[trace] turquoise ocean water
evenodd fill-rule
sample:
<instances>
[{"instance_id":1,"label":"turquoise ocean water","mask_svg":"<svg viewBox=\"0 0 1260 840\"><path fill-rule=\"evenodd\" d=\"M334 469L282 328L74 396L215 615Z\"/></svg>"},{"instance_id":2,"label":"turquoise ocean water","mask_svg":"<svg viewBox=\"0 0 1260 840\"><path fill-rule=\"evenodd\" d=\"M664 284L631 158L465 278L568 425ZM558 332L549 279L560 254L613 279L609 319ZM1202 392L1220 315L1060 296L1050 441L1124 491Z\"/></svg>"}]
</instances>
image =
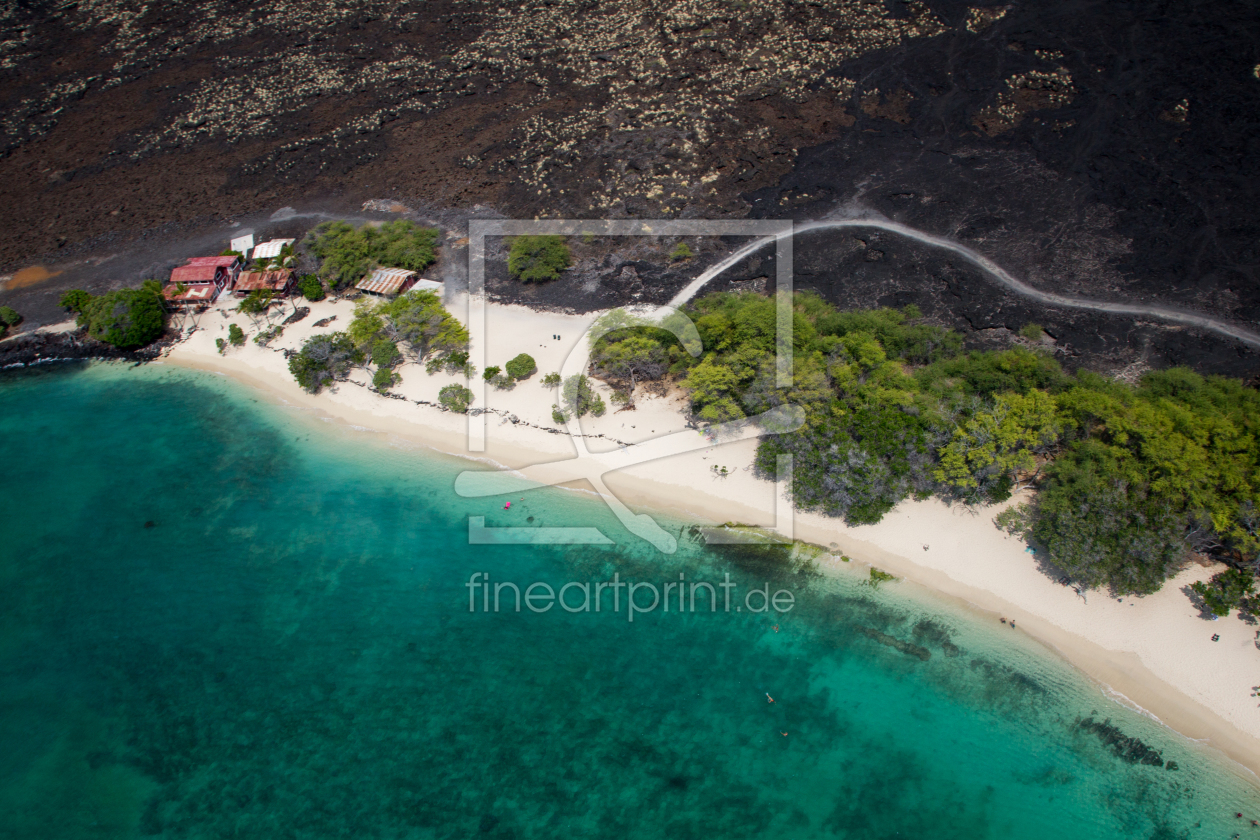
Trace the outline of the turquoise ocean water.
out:
<instances>
[{"instance_id":1,"label":"turquoise ocean water","mask_svg":"<svg viewBox=\"0 0 1260 840\"><path fill-rule=\"evenodd\" d=\"M626 534L599 502L583 494L542 490L504 512L502 499L463 501L450 490L463 463L285 409L226 379L171 368L98 365L7 375L0 391L0 838L467 838L1229 838L1260 816L1260 794L1234 770L1153 721L1106 700L1098 688L1024 638L944 604L917 602L894 583L873 591L857 577L825 578L776 554L704 550L679 522L663 523L684 538L680 552L666 557ZM754 585L792 591L797 605L788 614L733 612L719 612L609 612L593 613L469 612L468 579L474 571L517 584L608 581L733 581L736 605ZM468 515L502 525L597 525L618 541L614 547L468 545Z\"/></svg>"}]
</instances>

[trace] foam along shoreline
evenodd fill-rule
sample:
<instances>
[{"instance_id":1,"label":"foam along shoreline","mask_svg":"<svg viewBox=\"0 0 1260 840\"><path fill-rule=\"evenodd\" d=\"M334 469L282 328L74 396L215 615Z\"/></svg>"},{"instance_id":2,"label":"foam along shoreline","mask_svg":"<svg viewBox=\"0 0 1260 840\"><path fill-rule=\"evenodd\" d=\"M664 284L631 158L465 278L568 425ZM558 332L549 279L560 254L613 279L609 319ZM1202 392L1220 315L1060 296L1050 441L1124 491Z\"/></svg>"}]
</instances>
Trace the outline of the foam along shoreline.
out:
<instances>
[{"instance_id":1,"label":"foam along shoreline","mask_svg":"<svg viewBox=\"0 0 1260 840\"><path fill-rule=\"evenodd\" d=\"M1213 623L1202 619L1181 590L1191 582L1208 578L1215 570L1191 565L1152 597L1115 599L1094 591L1083 597L1043 575L1023 543L996 529L991 518L1002 508L971 509L934 500L903 502L877 525L853 527L817 514L796 513L795 538L832 549L821 565L835 574L864 574L870 564L905 578L909 589L924 588L924 596L945 597L984 612L986 620L1015 619L1017 628L1050 647L1099 683L1100 696L1138 708L1180 733L1219 751L1255 774L1260 774L1260 709L1251 693L1258 651L1253 630L1233 616ZM468 451L468 417L414 402L435 402L441 386L464 380L443 374L429 375L414 362L398 369L403 378L391 398L371 391L364 371L316 396L302 391L290 376L281 348L297 348L313 333L346 328L354 310L350 301L307 303L313 311L265 349L252 343L256 328L227 300L199 318L200 329L169 352L167 359L177 365L231 375L284 403L451 454L509 466L530 479L578 489L591 489L555 462L574 457L574 444L550 418L556 391L541 386L540 377L561 367L598 313L577 316L488 303L486 363L498 366L522 351L537 359L538 374L507 392L486 387L486 428L485 451ZM776 501L773 483L752 477L756 438L708 444L686 426L680 394L651 395L640 389L635 409L582 420L589 450L613 463L621 448L674 433L682 444L677 453L605 474L607 488L635 510L655 509L712 523L739 522L761 526L774 525ZM215 343L235 321L250 335L246 345L219 355ZM467 299L447 305L456 317L466 317ZM314 323L332 316L336 321L318 329ZM724 478L713 467L728 468Z\"/></svg>"}]
</instances>

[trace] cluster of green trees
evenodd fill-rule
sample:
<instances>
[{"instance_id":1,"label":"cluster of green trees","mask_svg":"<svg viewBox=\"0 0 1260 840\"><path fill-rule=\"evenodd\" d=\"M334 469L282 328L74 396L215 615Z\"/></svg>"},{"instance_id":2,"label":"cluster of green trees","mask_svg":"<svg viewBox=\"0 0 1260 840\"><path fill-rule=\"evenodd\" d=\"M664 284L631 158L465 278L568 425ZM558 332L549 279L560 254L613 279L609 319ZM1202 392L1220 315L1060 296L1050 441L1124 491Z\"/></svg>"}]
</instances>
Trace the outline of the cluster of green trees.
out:
<instances>
[{"instance_id":1,"label":"cluster of green trees","mask_svg":"<svg viewBox=\"0 0 1260 840\"><path fill-rule=\"evenodd\" d=\"M420 271L434 262L439 234L438 229L421 227L410 221L401 219L376 226L365 224L357 229L342 221L324 222L312 230L306 243L310 251L321 260L319 276L335 289L343 288L357 282L374 269L381 266Z\"/></svg>"},{"instance_id":2,"label":"cluster of green trees","mask_svg":"<svg viewBox=\"0 0 1260 840\"><path fill-rule=\"evenodd\" d=\"M508 267L511 276L525 282L544 282L558 278L562 272L571 265L572 256L564 237L556 235L520 235L512 238L509 248Z\"/></svg>"},{"instance_id":3,"label":"cluster of green trees","mask_svg":"<svg viewBox=\"0 0 1260 840\"><path fill-rule=\"evenodd\" d=\"M757 471L772 478L780 454L794 456L793 493L796 506L838 516L853 524L876 522L903 498L936 495L972 502L1001 501L1023 485L1037 484L1035 501L1007 513L999 524L1025 537L1077 582L1137 595L1155 591L1192 550L1225 559L1244 569L1254 567L1260 554L1260 393L1234 380L1175 369L1149 373L1136 388L1084 371L1070 375L1047 352L1021 347L991 352L963 352L960 335L923 322L916 308L839 312L813 294L797 294L793 306L793 379L786 389L775 385L775 300L757 295L722 293L699 299L687 309L706 351L694 358L670 331L634 325L606 335L593 347L592 362L599 375L633 382L673 374L689 394L696 419L715 422L760 414L781 404L802 406L807 422L797 431L766 436L758 450ZM1234 593L1236 580L1208 588Z\"/></svg>"},{"instance_id":4,"label":"cluster of green trees","mask_svg":"<svg viewBox=\"0 0 1260 840\"><path fill-rule=\"evenodd\" d=\"M64 293L59 302L62 307L76 314L79 326L86 327L88 335L92 338L123 349L132 349L143 346L159 338L164 331L166 310L160 284L155 280L145 280L139 288L114 290L101 295L93 295L83 290L71 290Z\"/></svg>"},{"instance_id":5,"label":"cluster of green trees","mask_svg":"<svg viewBox=\"0 0 1260 840\"><path fill-rule=\"evenodd\" d=\"M386 390L399 380L393 368L404 360L403 347L418 359L441 365L466 364L469 335L463 325L449 314L435 293L425 290L415 290L387 301L358 303L354 317L346 331L312 337L289 361L290 370L305 389L316 392L330 381L344 378L352 368L369 362L376 367L372 383L380 390Z\"/></svg>"}]
</instances>

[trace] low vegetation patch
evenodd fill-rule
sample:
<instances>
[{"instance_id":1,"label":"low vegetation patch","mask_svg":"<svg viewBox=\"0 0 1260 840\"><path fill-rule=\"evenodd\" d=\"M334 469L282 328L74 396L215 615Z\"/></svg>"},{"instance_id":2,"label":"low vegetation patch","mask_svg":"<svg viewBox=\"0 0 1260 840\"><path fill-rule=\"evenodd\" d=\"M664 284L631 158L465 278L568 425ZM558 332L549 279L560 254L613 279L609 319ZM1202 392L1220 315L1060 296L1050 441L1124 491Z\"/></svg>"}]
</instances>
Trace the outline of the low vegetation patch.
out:
<instances>
[{"instance_id":1,"label":"low vegetation patch","mask_svg":"<svg viewBox=\"0 0 1260 840\"><path fill-rule=\"evenodd\" d=\"M420 271L432 264L436 257L436 246L440 232L436 229L421 227L410 221L400 219L377 226L366 224L357 228L340 221L326 222L318 226L309 234L307 242L310 252L320 259L319 276L336 290L355 284L376 267L392 267Z\"/></svg>"},{"instance_id":2,"label":"low vegetation patch","mask_svg":"<svg viewBox=\"0 0 1260 840\"><path fill-rule=\"evenodd\" d=\"M442 388L439 393L439 401L441 405L450 410L459 413L467 413L474 399L472 391L466 387L458 384L451 384Z\"/></svg>"},{"instance_id":3,"label":"low vegetation patch","mask_svg":"<svg viewBox=\"0 0 1260 840\"><path fill-rule=\"evenodd\" d=\"M511 276L525 282L542 282L557 279L563 271L571 265L572 258L570 250L563 237L556 235L523 235L513 237L509 247L508 268Z\"/></svg>"}]
</instances>

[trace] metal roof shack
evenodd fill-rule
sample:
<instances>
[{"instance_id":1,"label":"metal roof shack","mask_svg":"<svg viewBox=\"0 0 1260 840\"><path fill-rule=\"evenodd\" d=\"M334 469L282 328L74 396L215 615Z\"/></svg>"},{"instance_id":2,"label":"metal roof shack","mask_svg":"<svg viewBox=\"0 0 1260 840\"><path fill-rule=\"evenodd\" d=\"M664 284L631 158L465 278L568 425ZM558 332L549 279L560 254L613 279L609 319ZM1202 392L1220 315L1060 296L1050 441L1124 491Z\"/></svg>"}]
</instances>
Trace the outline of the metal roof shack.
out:
<instances>
[{"instance_id":1,"label":"metal roof shack","mask_svg":"<svg viewBox=\"0 0 1260 840\"><path fill-rule=\"evenodd\" d=\"M226 283L226 274L224 268L214 265L187 265L178 267L171 272L170 282L174 284L178 283L191 284L204 283L222 285Z\"/></svg>"},{"instance_id":2,"label":"metal roof shack","mask_svg":"<svg viewBox=\"0 0 1260 840\"><path fill-rule=\"evenodd\" d=\"M358 283L356 287L361 290L376 294L389 295L395 295L408 290L414 285L417 279L417 272L398 268L378 268L371 274Z\"/></svg>"},{"instance_id":3,"label":"metal roof shack","mask_svg":"<svg viewBox=\"0 0 1260 840\"><path fill-rule=\"evenodd\" d=\"M285 245L290 245L296 241L293 239L277 239L262 243L254 247L252 258L257 259L266 258L270 259L278 256Z\"/></svg>"},{"instance_id":4,"label":"metal roof shack","mask_svg":"<svg viewBox=\"0 0 1260 840\"><path fill-rule=\"evenodd\" d=\"M230 269L237 267L239 261L238 257L230 255L223 255L219 256L199 257L188 258L185 265L192 265L203 266L207 265L220 266Z\"/></svg>"},{"instance_id":5,"label":"metal roof shack","mask_svg":"<svg viewBox=\"0 0 1260 840\"><path fill-rule=\"evenodd\" d=\"M187 259L185 265L174 269L171 276L171 283L191 283L214 282L231 287L239 274L242 264L238 257L228 255L224 256L194 257Z\"/></svg>"},{"instance_id":6,"label":"metal roof shack","mask_svg":"<svg viewBox=\"0 0 1260 840\"><path fill-rule=\"evenodd\" d=\"M175 305L186 306L211 303L216 299L222 287L214 283L199 283L185 286L184 290L181 294L176 283L172 283L163 288L163 295L167 301Z\"/></svg>"},{"instance_id":7,"label":"metal roof shack","mask_svg":"<svg viewBox=\"0 0 1260 840\"><path fill-rule=\"evenodd\" d=\"M295 273L290 270L276 270L263 272L253 271L244 272L239 276L233 292L236 297L244 298L252 291L269 289L281 295L285 294L290 291L295 281Z\"/></svg>"}]
</instances>

